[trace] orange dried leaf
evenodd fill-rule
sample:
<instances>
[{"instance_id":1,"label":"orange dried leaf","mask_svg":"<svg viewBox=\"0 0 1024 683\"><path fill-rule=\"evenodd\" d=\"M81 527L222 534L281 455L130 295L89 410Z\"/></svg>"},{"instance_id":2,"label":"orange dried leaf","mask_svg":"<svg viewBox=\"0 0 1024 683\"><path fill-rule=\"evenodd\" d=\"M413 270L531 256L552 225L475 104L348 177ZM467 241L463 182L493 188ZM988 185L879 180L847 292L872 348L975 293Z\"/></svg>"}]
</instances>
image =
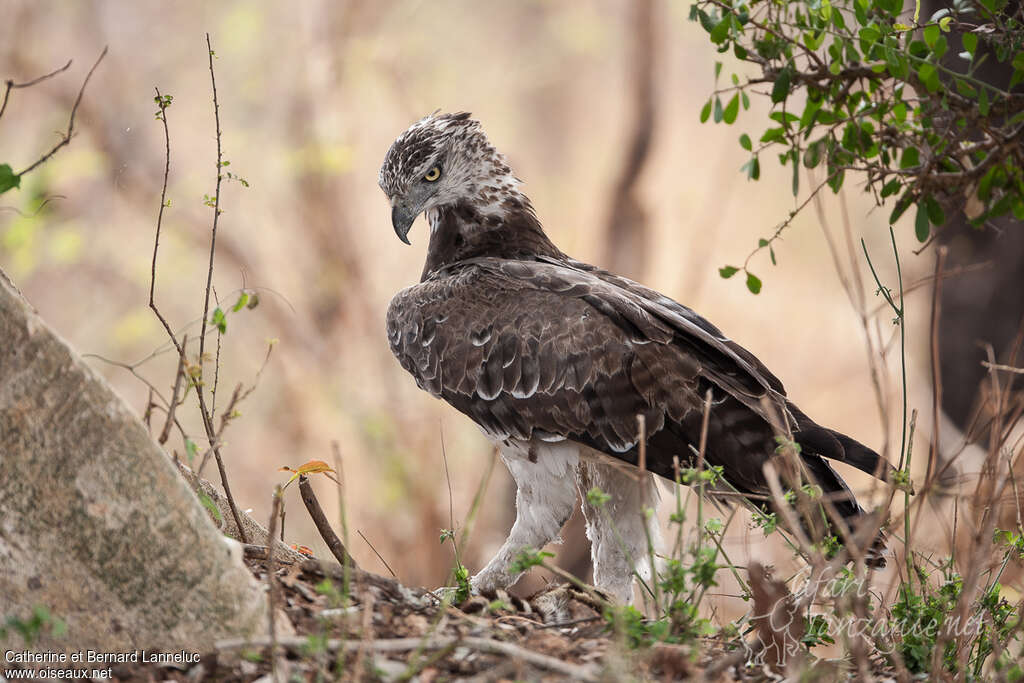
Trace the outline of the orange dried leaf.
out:
<instances>
[{"instance_id":1,"label":"orange dried leaf","mask_svg":"<svg viewBox=\"0 0 1024 683\"><path fill-rule=\"evenodd\" d=\"M299 474L306 474L330 472L336 472L326 462L318 460L312 460L300 466L296 472Z\"/></svg>"},{"instance_id":2,"label":"orange dried leaf","mask_svg":"<svg viewBox=\"0 0 1024 683\"><path fill-rule=\"evenodd\" d=\"M289 484L300 476L318 473L322 473L326 476L330 477L329 472L334 474L335 470L322 460L312 460L307 462L295 469L285 466L281 467L279 471L285 471L293 473L285 485Z\"/></svg>"}]
</instances>

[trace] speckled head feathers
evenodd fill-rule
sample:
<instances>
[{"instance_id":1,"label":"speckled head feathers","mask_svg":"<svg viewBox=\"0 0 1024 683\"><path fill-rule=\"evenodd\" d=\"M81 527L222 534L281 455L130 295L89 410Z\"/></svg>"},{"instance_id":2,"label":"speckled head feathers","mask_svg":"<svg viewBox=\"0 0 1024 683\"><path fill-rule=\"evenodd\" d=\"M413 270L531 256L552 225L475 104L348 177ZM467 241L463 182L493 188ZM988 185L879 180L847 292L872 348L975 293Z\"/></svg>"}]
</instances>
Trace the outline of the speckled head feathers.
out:
<instances>
[{"instance_id":1,"label":"speckled head feathers","mask_svg":"<svg viewBox=\"0 0 1024 683\"><path fill-rule=\"evenodd\" d=\"M483 214L498 212L503 202L511 196L524 200L517 189L519 184L502 155L491 145L478 122L470 118L469 112L448 114L432 114L417 121L394 141L387 153L379 174L379 186L394 204L404 202L420 212L439 206L460 201L470 202ZM424 183L425 176L436 167L440 173L439 181Z\"/></svg>"}]
</instances>

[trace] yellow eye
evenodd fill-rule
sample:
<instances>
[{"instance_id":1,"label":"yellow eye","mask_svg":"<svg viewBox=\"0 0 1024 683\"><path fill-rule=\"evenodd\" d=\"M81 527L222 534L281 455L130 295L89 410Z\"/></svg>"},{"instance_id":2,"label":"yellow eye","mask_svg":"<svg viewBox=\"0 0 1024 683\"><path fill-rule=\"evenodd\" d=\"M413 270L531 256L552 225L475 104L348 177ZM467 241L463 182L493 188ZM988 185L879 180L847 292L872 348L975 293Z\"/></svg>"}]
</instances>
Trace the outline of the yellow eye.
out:
<instances>
[{"instance_id":1,"label":"yellow eye","mask_svg":"<svg viewBox=\"0 0 1024 683\"><path fill-rule=\"evenodd\" d=\"M436 166L430 169L424 176L424 180L431 182L438 180L441 174L441 169Z\"/></svg>"}]
</instances>

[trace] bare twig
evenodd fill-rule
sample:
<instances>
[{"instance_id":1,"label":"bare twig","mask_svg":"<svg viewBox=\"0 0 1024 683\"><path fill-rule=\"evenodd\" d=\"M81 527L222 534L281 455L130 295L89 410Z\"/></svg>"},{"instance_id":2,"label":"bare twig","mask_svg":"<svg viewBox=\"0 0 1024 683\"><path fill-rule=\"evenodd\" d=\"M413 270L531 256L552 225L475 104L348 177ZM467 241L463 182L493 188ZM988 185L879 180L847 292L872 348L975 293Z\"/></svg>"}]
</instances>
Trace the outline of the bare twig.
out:
<instances>
[{"instance_id":1,"label":"bare twig","mask_svg":"<svg viewBox=\"0 0 1024 683\"><path fill-rule=\"evenodd\" d=\"M398 578L390 566L363 533L362 531L357 529L357 533L366 543L382 563L389 572L393 578Z\"/></svg>"},{"instance_id":2,"label":"bare twig","mask_svg":"<svg viewBox=\"0 0 1024 683\"><path fill-rule=\"evenodd\" d=\"M981 361L981 365L992 370L1003 371L1015 374L1024 374L1024 368L1017 367L985 361Z\"/></svg>"},{"instance_id":3,"label":"bare twig","mask_svg":"<svg viewBox=\"0 0 1024 683\"><path fill-rule=\"evenodd\" d=\"M940 408L942 397L942 378L939 365L939 340L938 327L941 308L942 274L948 251L947 246L942 246L937 249L930 321L930 338L931 370L933 390L933 417L932 440L928 461L926 476L926 482L930 483L935 471L935 462L941 457L940 444Z\"/></svg>"},{"instance_id":4,"label":"bare twig","mask_svg":"<svg viewBox=\"0 0 1024 683\"><path fill-rule=\"evenodd\" d=\"M208 53L215 118L217 150L216 165L216 184L213 205L214 212L211 233L209 261L202 319L204 327L208 324L209 304L211 291L218 221L221 212L219 208L220 194L223 167L222 162L221 133L219 118L219 108L213 64L214 53L208 32L206 38ZM205 333L200 339L200 363L202 363L205 347ZM203 390L201 386L197 389L202 394ZM200 380L202 375L200 371Z\"/></svg>"},{"instance_id":5,"label":"bare twig","mask_svg":"<svg viewBox=\"0 0 1024 683\"><path fill-rule=\"evenodd\" d=\"M65 65L49 73L26 82L22 83L16 83L11 79L6 80L3 100L0 104L0 118L4 114L8 101L10 90L15 89L28 88L55 76L60 73L67 70L73 64L71 59Z\"/></svg>"},{"instance_id":6,"label":"bare twig","mask_svg":"<svg viewBox=\"0 0 1024 683\"><path fill-rule=\"evenodd\" d=\"M277 607L277 594L276 559L274 553L276 544L274 538L277 527L278 518L282 497L282 489L279 485L275 487L273 498L272 509L268 527L267 566L269 634L271 652L270 653L273 681L278 681L277 662L278 650L276 624L275 623Z\"/></svg>"},{"instance_id":7,"label":"bare twig","mask_svg":"<svg viewBox=\"0 0 1024 683\"><path fill-rule=\"evenodd\" d=\"M306 476L299 476L299 488L302 499L319 533L334 556L342 566L348 565L354 568L359 568L347 551L344 545L332 529L316 497Z\"/></svg>"},{"instance_id":8,"label":"bare twig","mask_svg":"<svg viewBox=\"0 0 1024 683\"><path fill-rule=\"evenodd\" d=\"M107 54L108 48L104 47L103 51L87 74L79 91L71 111L67 130L58 143L45 154L29 166L16 175L22 176L30 172L44 163L54 156L58 151L69 143L72 137L74 130L75 117L86 87L89 81L99 64ZM5 95L5 105L6 103L6 93ZM52 74L42 78L48 77Z\"/></svg>"},{"instance_id":9,"label":"bare twig","mask_svg":"<svg viewBox=\"0 0 1024 683\"><path fill-rule=\"evenodd\" d=\"M219 213L219 194L221 175L221 135L213 65L213 52L208 33L206 37L208 49L216 124L217 154L217 196L215 200L210 256L200 339L199 362L198 376L192 381L195 386L204 428L210 443L210 449L215 457L225 495L243 543L248 541L230 486L224 462L220 452L218 434L214 427L213 416L206 404L202 381L202 367L204 355L209 298L212 285L213 262L215 247L217 220ZM169 134L167 133L166 106L161 99L158 103L161 109L167 147L164 181L158 225L151 275L150 306L161 321L180 354L183 348L179 345L169 325L158 310L153 301L156 261L159 236L159 227L165 202L166 185L169 168ZM204 458L196 474L200 473L208 458L209 452Z\"/></svg>"},{"instance_id":10,"label":"bare twig","mask_svg":"<svg viewBox=\"0 0 1024 683\"><path fill-rule=\"evenodd\" d=\"M154 88L157 94L157 104L159 108L159 117L163 125L165 136L165 166L161 192L160 205L157 220L153 254L151 265L151 278L149 298L149 306L154 312L177 349L180 355L184 355L184 345L179 344L174 333L169 324L159 310L155 303L155 285L157 260L163 213L166 206L166 194L169 175L170 155L169 128L167 118L167 109L169 103L160 92L158 88Z\"/></svg>"},{"instance_id":11,"label":"bare twig","mask_svg":"<svg viewBox=\"0 0 1024 683\"><path fill-rule=\"evenodd\" d=\"M165 444L169 436L171 427L175 419L175 413L177 406L181 403L178 399L182 387L183 379L187 374L185 349L187 345L187 334L183 339L180 351L176 374L166 418L164 426L159 436L158 441L161 445Z\"/></svg>"}]
</instances>

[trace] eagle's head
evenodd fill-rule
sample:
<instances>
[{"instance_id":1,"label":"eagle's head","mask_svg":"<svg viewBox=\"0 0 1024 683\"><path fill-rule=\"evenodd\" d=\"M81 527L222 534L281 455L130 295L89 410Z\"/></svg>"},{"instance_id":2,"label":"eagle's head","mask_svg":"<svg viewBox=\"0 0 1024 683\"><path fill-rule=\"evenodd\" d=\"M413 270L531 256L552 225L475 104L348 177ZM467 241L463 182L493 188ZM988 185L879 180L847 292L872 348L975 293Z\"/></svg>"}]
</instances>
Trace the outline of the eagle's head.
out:
<instances>
[{"instance_id":1,"label":"eagle's head","mask_svg":"<svg viewBox=\"0 0 1024 683\"><path fill-rule=\"evenodd\" d=\"M525 207L529 202L517 190L519 183L503 158L488 141L479 124L466 112L451 114L433 114L420 119L397 138L389 149L379 174L379 185L391 202L393 227L399 238L408 245L407 235L416 217L421 213L462 202L470 203L482 215L496 215L512 204Z\"/></svg>"}]
</instances>

